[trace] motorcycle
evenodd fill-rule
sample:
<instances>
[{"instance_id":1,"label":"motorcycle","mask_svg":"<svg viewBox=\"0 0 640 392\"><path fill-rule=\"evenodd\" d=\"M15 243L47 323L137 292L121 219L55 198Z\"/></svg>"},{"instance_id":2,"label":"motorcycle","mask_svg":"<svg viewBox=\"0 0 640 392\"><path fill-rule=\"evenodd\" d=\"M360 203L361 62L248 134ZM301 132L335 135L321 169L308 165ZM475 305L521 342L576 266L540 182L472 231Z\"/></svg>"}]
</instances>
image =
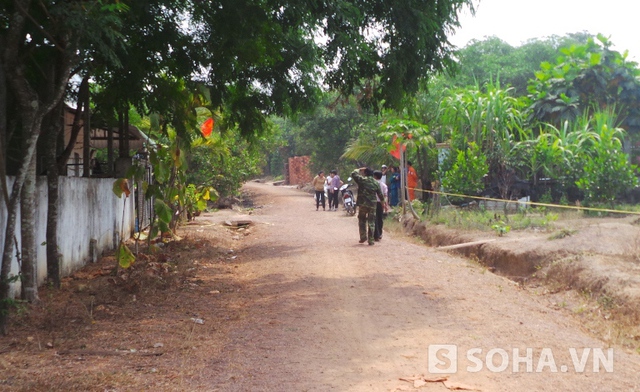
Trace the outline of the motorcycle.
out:
<instances>
[{"instance_id":1,"label":"motorcycle","mask_svg":"<svg viewBox=\"0 0 640 392\"><path fill-rule=\"evenodd\" d=\"M354 197L353 193L351 189L348 189L353 185L349 182L353 179L350 176L347 183L343 184L339 189L340 193L341 192L343 203L344 208L348 215L354 215L356 211Z\"/></svg>"}]
</instances>

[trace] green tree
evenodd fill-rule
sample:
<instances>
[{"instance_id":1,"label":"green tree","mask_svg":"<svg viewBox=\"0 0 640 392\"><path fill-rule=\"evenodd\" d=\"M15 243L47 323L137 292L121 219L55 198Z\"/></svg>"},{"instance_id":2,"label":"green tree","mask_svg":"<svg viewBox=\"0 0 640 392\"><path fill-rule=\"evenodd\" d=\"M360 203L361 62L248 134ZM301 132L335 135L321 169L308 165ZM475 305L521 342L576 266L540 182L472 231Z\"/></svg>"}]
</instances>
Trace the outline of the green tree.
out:
<instances>
[{"instance_id":1,"label":"green tree","mask_svg":"<svg viewBox=\"0 0 640 392\"><path fill-rule=\"evenodd\" d=\"M540 68L540 64L544 62L554 62L558 55L558 49L562 46L568 46L572 44L583 44L587 42L586 32L566 35L562 37L554 36L542 39L532 39L515 48L497 37L489 37L482 40L474 40L458 51L458 71L450 81L450 86L464 87L483 86L499 79L501 85L514 88L513 96L525 96L528 92L527 88L529 81Z\"/></svg>"},{"instance_id":2,"label":"green tree","mask_svg":"<svg viewBox=\"0 0 640 392\"><path fill-rule=\"evenodd\" d=\"M605 37L599 34L596 39L590 37L585 45L573 45L561 48L561 54L554 64L547 62L543 63L528 87L533 103L531 107L534 118L540 121L551 123L558 126L565 120L574 120L586 110L590 111L612 107L619 108L623 128L636 131L640 125L640 73L636 63L628 61L625 55L611 49L611 42Z\"/></svg>"},{"instance_id":3,"label":"green tree","mask_svg":"<svg viewBox=\"0 0 640 392\"><path fill-rule=\"evenodd\" d=\"M515 144L514 151L513 165L520 168L522 173L524 174L523 178L532 179L533 185L536 186L541 175L545 177L551 176L554 168L561 164L562 157L563 153L560 144L560 140L553 134L546 133L543 131L536 137L530 137Z\"/></svg>"},{"instance_id":4,"label":"green tree","mask_svg":"<svg viewBox=\"0 0 640 392\"><path fill-rule=\"evenodd\" d=\"M457 86L462 87L472 87L477 85L481 86L488 82L499 80L507 86L514 67L516 49L504 41L497 37L490 37L483 40L473 40L462 49L458 50L459 64L459 69L454 80Z\"/></svg>"},{"instance_id":5,"label":"green tree","mask_svg":"<svg viewBox=\"0 0 640 392\"><path fill-rule=\"evenodd\" d=\"M340 92L346 97L357 94L364 107L400 107L405 94L417 92L417 81L452 64L452 48L447 42L446 34L458 25L457 14L463 7L472 7L471 0L447 0L432 4L417 0L397 2L387 0L315 2L285 1L224 0L218 7L195 7L190 16L196 31L196 38L203 52L203 67L208 70L207 78L211 88L211 99L214 106L225 104L231 122L237 123L244 132L250 132L264 125L264 114L286 114L309 108L316 102L320 72L324 74L323 83L329 88Z\"/></svg>"},{"instance_id":6,"label":"green tree","mask_svg":"<svg viewBox=\"0 0 640 392\"><path fill-rule=\"evenodd\" d=\"M300 128L299 137L302 141L299 146L311 153L311 169L315 172L322 170L328 171L333 169L346 170L347 166L341 160L346 149L352 139L356 138L368 128L365 124L370 122L370 116L361 110L355 99L335 99L335 96L330 96L324 101L324 105L317 108L314 112L307 115L300 116L298 124Z\"/></svg>"},{"instance_id":7,"label":"green tree","mask_svg":"<svg viewBox=\"0 0 640 392\"><path fill-rule=\"evenodd\" d=\"M459 148L468 141L477 144L485 155L489 166L489 181L494 182L504 176L514 152L513 148L515 144L521 137L521 133L525 126L526 119L524 99L513 97L511 88L503 89L499 85L487 84L484 91L477 87L473 88L450 90L440 104L438 123L441 141L451 140L453 148Z\"/></svg>"},{"instance_id":8,"label":"green tree","mask_svg":"<svg viewBox=\"0 0 640 392\"><path fill-rule=\"evenodd\" d=\"M190 153L187 158L188 164L185 183L214 188L221 197L236 195L242 183L260 174L266 163L267 152L277 145L277 141L267 135L262 135L258 143L250 143L240 137L239 129L234 129L221 134L214 134L205 142L199 142L191 148Z\"/></svg>"},{"instance_id":9,"label":"green tree","mask_svg":"<svg viewBox=\"0 0 640 392\"><path fill-rule=\"evenodd\" d=\"M65 93L72 70L80 61L79 53L90 47L95 48L96 52L108 52L118 44L116 39L119 26L118 13L126 7L116 2L104 1L66 2L45 1L37 3L30 0L15 0L0 3L0 61L4 74L0 84L7 85L7 99L1 105L13 102L14 111L3 110L9 117L0 132L3 136L2 154L3 166L7 164L6 158L11 146L18 146L19 155L12 166L7 168L7 172L15 174L15 178L11 191L3 190L7 212L0 279L0 333L7 333L7 310L6 305L9 294L9 276L13 254L14 236L18 203L27 177L35 176L35 170L30 169L35 159L36 145L41 134L44 117L60 104ZM33 232L35 221L24 222ZM27 187L27 193L34 193L35 187ZM3 189L7 179L1 178ZM23 262L32 263L36 261L23 259Z\"/></svg>"},{"instance_id":10,"label":"green tree","mask_svg":"<svg viewBox=\"0 0 640 392\"><path fill-rule=\"evenodd\" d=\"M474 142L470 142L465 150L453 150L453 155L455 159L451 168L442 174L442 185L446 192L455 193L455 194L475 196L483 189L484 185L483 180L483 176L487 174L489 167L485 156L478 145ZM453 198L457 200L461 198Z\"/></svg>"},{"instance_id":11,"label":"green tree","mask_svg":"<svg viewBox=\"0 0 640 392\"><path fill-rule=\"evenodd\" d=\"M594 135L593 141L593 148L589 151L585 151L583 176L575 183L585 193L585 201L593 203L607 203L612 209L616 198L626 190L638 185L638 180L635 174L637 167L629 164L628 155L623 152L621 140L624 134L624 130L620 128L611 128L605 124L601 124Z\"/></svg>"}]
</instances>

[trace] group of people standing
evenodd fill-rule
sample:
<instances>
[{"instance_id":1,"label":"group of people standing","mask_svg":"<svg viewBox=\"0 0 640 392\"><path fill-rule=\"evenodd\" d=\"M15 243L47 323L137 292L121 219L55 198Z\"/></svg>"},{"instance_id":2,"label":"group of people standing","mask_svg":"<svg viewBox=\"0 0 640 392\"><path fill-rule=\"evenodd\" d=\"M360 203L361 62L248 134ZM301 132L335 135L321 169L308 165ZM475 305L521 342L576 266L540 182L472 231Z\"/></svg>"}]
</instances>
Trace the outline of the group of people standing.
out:
<instances>
[{"instance_id":1,"label":"group of people standing","mask_svg":"<svg viewBox=\"0 0 640 392\"><path fill-rule=\"evenodd\" d=\"M400 180L401 182L400 169L397 167L393 166L389 168L385 165L382 165L383 182L387 184L389 191L389 205L393 207L397 206L400 202L401 186ZM415 190L418 185L418 176L416 171L413 167L410 161L407 164L406 174L407 180L407 196L409 201L415 200Z\"/></svg>"},{"instance_id":2,"label":"group of people standing","mask_svg":"<svg viewBox=\"0 0 640 392\"><path fill-rule=\"evenodd\" d=\"M393 207L398 205L400 201L401 185L400 187L401 178L399 168L393 166L389 169L386 165L382 165L381 170L374 171L368 167L363 167L352 171L351 176L358 186L357 204L358 208L358 222L360 238L360 243L368 242L370 246L382 239L384 216L388 210L389 206ZM329 200L329 211L338 211L339 190L343 183L336 170L332 170L329 177L324 177L324 171L320 171L314 178L312 182L315 191L316 211L321 204L325 210L325 192ZM415 189L418 183L418 175L409 161L406 171L408 194L409 201L415 198Z\"/></svg>"},{"instance_id":3,"label":"group of people standing","mask_svg":"<svg viewBox=\"0 0 640 392\"><path fill-rule=\"evenodd\" d=\"M336 170L332 170L329 176L325 177L324 171L319 171L312 181L312 185L315 191L316 209L318 212L320 204L326 212L325 192L328 197L329 211L337 211L339 198L339 189L343 184L343 182L338 175Z\"/></svg>"}]
</instances>

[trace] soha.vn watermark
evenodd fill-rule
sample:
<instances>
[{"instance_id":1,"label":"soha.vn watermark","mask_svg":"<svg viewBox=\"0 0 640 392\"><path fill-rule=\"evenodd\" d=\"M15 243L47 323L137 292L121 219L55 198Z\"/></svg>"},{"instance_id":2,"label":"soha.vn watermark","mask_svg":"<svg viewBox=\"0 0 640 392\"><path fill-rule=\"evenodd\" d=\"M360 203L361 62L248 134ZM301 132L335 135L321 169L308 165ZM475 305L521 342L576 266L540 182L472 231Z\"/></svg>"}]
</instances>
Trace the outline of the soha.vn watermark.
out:
<instances>
[{"instance_id":1,"label":"soha.vn watermark","mask_svg":"<svg viewBox=\"0 0 640 392\"><path fill-rule=\"evenodd\" d=\"M507 350L500 348L495 348L485 351L480 348L471 348L464 352L455 345L429 345L428 350L428 372L434 374L452 374L464 369L468 372L479 372L486 368L492 372L501 372L505 371L535 373L549 372L554 373L560 372L564 373L569 372L581 373L590 372L597 373L602 372L613 373L614 352L612 348L605 349L599 348L569 348L570 359L567 359L566 363L557 363L553 351L549 347L535 350L531 348L522 349L518 348Z\"/></svg>"}]
</instances>

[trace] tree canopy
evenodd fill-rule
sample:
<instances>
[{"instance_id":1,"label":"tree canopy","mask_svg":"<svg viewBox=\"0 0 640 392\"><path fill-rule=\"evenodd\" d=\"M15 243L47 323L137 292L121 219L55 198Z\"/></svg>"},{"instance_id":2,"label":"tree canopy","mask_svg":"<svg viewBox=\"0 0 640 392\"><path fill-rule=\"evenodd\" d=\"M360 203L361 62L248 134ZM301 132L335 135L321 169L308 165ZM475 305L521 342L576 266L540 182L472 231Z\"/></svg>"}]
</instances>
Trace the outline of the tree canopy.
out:
<instances>
[{"instance_id":1,"label":"tree canopy","mask_svg":"<svg viewBox=\"0 0 640 392\"><path fill-rule=\"evenodd\" d=\"M515 48L498 37L488 37L482 40L473 40L457 52L458 64L458 71L450 83L460 87L477 85L482 86L488 83L496 83L499 79L500 85L513 87L513 94L520 96L527 95L527 88L529 80L534 77L534 73L539 70L541 62L553 62L558 57L558 48L578 44L585 44L589 37L588 33L574 33L562 37L554 36L542 39L532 39Z\"/></svg>"},{"instance_id":2,"label":"tree canopy","mask_svg":"<svg viewBox=\"0 0 640 392\"><path fill-rule=\"evenodd\" d=\"M622 125L628 130L637 131L640 127L640 83L638 79L640 72L636 63L627 60L626 55L610 49L611 43L605 36L599 35L595 39L591 36L584 45L573 45L559 49L561 54L554 63L544 62L529 84L529 91L534 102L532 106L533 115L536 119L559 125L562 121L576 119L584 110L593 111L610 107L618 112Z\"/></svg>"}]
</instances>

